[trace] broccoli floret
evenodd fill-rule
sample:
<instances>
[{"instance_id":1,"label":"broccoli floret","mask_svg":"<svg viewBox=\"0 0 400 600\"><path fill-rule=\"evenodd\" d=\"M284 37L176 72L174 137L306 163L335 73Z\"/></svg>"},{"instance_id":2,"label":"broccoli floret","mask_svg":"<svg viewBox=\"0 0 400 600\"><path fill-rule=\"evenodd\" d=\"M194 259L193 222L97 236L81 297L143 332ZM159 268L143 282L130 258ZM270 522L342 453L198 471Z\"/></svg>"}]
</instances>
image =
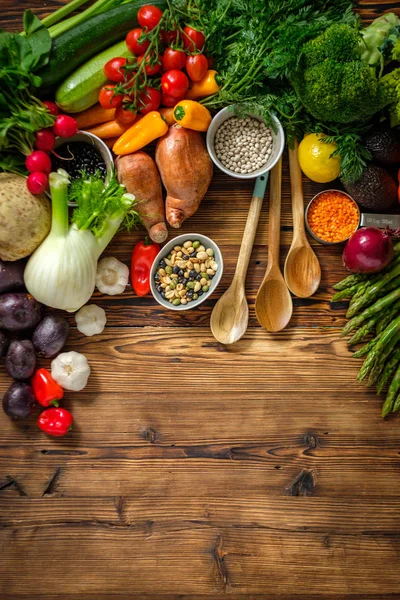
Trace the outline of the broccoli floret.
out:
<instances>
[{"instance_id":1,"label":"broccoli floret","mask_svg":"<svg viewBox=\"0 0 400 600\"><path fill-rule=\"evenodd\" d=\"M392 43L392 55L398 44L393 42L400 19L391 13L371 25L362 34L355 28L346 24L333 24L320 35L304 44L296 73L292 74L291 81L306 110L315 118L325 123L344 124L355 122L362 122L372 117L375 113L396 100L396 95L392 88L394 84L391 79L384 84L384 78L380 79L381 65L371 64L370 59L376 62L377 52L383 57L379 49L385 41L385 35ZM379 47L374 49L373 44L374 37ZM366 55L368 60L362 60L362 54Z\"/></svg>"},{"instance_id":2,"label":"broccoli floret","mask_svg":"<svg viewBox=\"0 0 400 600\"><path fill-rule=\"evenodd\" d=\"M400 68L397 68L382 77L379 82L382 90L384 90L384 96L388 99L391 127L395 127L400 125Z\"/></svg>"}]
</instances>

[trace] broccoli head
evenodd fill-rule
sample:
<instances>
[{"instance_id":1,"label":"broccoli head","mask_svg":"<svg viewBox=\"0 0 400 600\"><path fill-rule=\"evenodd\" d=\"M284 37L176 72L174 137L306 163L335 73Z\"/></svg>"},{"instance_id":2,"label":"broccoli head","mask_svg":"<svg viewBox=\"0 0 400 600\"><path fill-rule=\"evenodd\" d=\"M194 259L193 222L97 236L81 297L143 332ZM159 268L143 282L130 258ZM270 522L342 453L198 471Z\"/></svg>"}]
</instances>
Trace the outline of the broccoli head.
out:
<instances>
[{"instance_id":1,"label":"broccoli head","mask_svg":"<svg viewBox=\"0 0 400 600\"><path fill-rule=\"evenodd\" d=\"M291 81L303 105L313 117L325 123L342 124L366 121L377 112L394 101L393 82L384 82L386 75L381 79L380 64L371 64L372 36L370 32L368 38L368 60L363 60L362 55L366 51L363 36L355 27L347 24L333 24L320 35L304 44L296 71L291 75ZM382 27L387 26L387 34L391 36L391 40L398 30L394 23L400 23L399 17L394 17L380 22L379 33L376 37L380 47L385 44L382 40ZM398 44L392 44L393 54ZM372 59L376 61L376 53ZM375 21L366 31L374 25Z\"/></svg>"}]
</instances>

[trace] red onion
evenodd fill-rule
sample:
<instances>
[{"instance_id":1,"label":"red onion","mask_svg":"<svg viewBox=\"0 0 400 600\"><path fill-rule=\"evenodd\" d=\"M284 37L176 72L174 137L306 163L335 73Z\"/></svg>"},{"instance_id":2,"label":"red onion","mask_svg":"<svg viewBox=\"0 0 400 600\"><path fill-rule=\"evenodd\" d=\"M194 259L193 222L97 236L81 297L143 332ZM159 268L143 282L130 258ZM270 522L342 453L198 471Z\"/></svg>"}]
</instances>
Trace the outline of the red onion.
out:
<instances>
[{"instance_id":1,"label":"red onion","mask_svg":"<svg viewBox=\"0 0 400 600\"><path fill-rule=\"evenodd\" d=\"M343 253L343 264L351 273L376 273L382 270L389 264L393 257L393 248L390 233L374 227L359 228L349 239Z\"/></svg>"}]
</instances>

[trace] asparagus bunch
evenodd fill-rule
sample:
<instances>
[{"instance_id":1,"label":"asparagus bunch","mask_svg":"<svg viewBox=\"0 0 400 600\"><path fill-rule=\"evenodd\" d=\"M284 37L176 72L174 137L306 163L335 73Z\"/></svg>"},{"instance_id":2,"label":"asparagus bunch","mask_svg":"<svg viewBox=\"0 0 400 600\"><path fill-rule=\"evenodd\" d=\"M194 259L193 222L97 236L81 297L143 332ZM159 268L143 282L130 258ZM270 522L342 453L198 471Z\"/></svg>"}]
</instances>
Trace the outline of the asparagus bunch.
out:
<instances>
[{"instance_id":1,"label":"asparagus bunch","mask_svg":"<svg viewBox=\"0 0 400 600\"><path fill-rule=\"evenodd\" d=\"M388 390L382 409L382 416L385 417L392 412L400 411L400 242L394 248L394 258L382 273L371 275L352 274L334 286L337 292L331 301L337 301L347 298L351 299L346 316L349 320L342 331L342 337L352 333L351 337L348 342L349 347L359 344L370 338L366 343L353 354L354 358L365 357L364 362L358 374L358 381L366 381L369 386L375 385L379 395L388 385Z\"/></svg>"}]
</instances>

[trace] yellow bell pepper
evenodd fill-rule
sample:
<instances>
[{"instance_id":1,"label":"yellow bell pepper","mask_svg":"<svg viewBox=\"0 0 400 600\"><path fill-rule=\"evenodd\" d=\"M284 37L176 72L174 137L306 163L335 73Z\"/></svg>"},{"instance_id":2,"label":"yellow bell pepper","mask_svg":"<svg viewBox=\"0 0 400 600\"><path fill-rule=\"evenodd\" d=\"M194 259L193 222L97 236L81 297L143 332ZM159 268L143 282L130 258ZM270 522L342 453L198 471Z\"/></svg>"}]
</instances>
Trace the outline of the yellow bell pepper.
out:
<instances>
[{"instance_id":1,"label":"yellow bell pepper","mask_svg":"<svg viewBox=\"0 0 400 600\"><path fill-rule=\"evenodd\" d=\"M211 115L207 108L195 101L191 100L182 100L174 107L174 118L177 123L183 127L203 132L207 131L212 119Z\"/></svg>"},{"instance_id":2,"label":"yellow bell pepper","mask_svg":"<svg viewBox=\"0 0 400 600\"><path fill-rule=\"evenodd\" d=\"M218 75L217 71L213 70L208 70L206 74L202 80L198 82L194 82L191 87L188 91L186 95L187 99L195 100L201 98L217 93L222 87L217 81Z\"/></svg>"},{"instance_id":3,"label":"yellow bell pepper","mask_svg":"<svg viewBox=\"0 0 400 600\"><path fill-rule=\"evenodd\" d=\"M135 123L120 136L113 147L113 152L117 155L122 155L131 154L139 150L156 139L166 134L168 130L168 126L166 122L158 111L151 111L146 115L137 123Z\"/></svg>"}]
</instances>

